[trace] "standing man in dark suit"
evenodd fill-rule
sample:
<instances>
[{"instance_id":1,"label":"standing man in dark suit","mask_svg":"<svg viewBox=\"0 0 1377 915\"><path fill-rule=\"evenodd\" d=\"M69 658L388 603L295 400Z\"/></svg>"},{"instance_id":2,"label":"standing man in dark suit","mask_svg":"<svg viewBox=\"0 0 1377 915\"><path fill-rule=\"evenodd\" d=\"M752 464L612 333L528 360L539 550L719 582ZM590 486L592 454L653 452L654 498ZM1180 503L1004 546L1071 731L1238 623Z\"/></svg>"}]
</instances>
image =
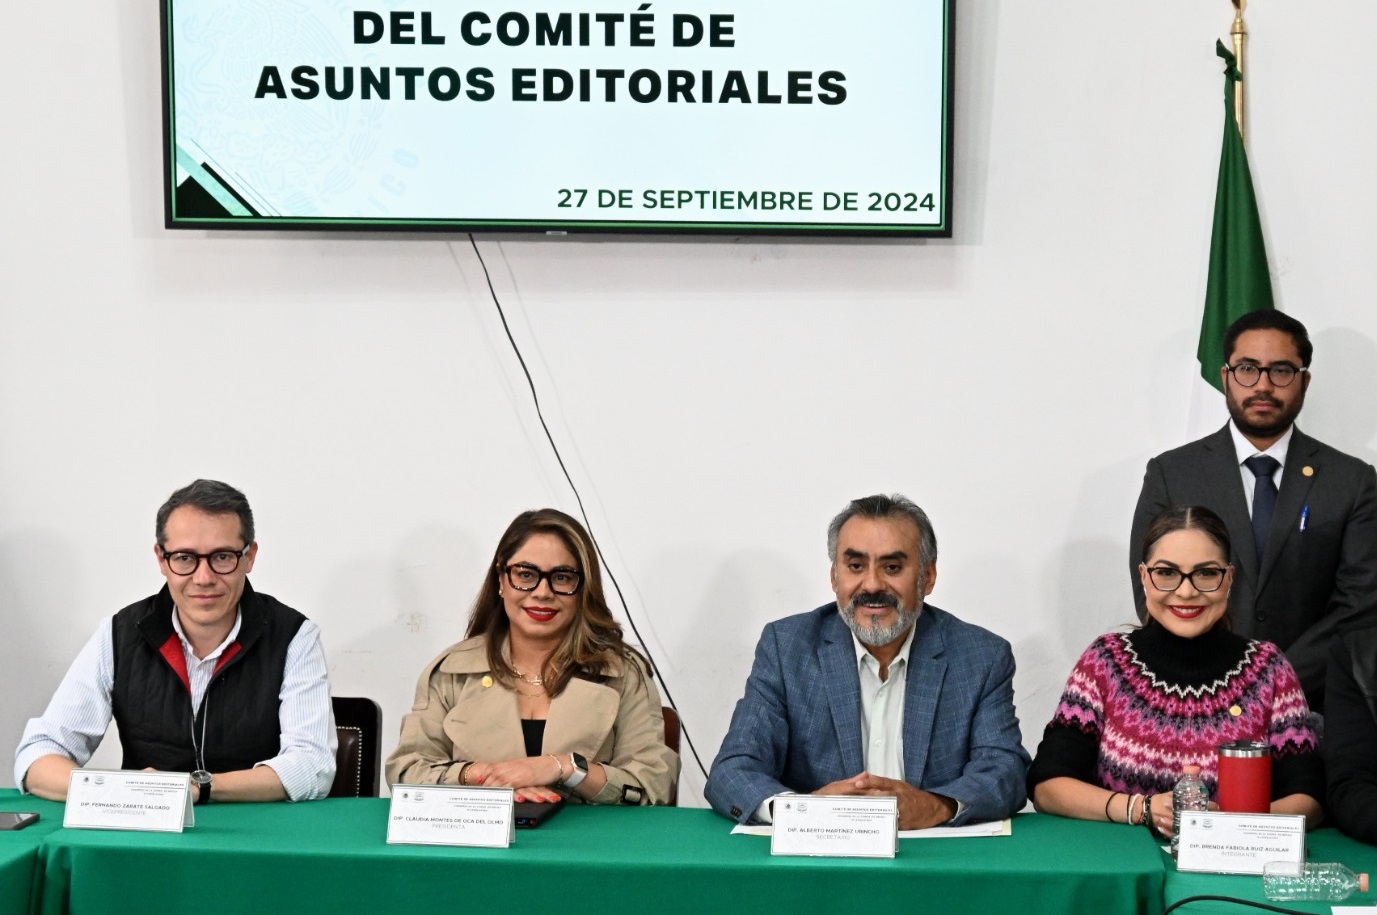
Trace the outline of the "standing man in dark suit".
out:
<instances>
[{"instance_id":1,"label":"standing man in dark suit","mask_svg":"<svg viewBox=\"0 0 1377 915\"><path fill-rule=\"evenodd\" d=\"M1311 343L1304 325L1277 310L1248 312L1232 324L1224 336L1221 378L1231 421L1218 432L1150 460L1133 520L1130 548L1133 586L1140 617L1145 603L1137 570L1145 526L1160 510L1173 505L1198 504L1211 508L1227 523L1233 543L1235 575L1228 608L1234 630L1241 635L1278 644L1295 668L1313 710L1322 713L1326 660L1333 635L1377 622L1377 474L1372 466L1310 438L1294 426L1310 382Z\"/></svg>"},{"instance_id":2,"label":"standing man in dark suit","mask_svg":"<svg viewBox=\"0 0 1377 915\"><path fill-rule=\"evenodd\" d=\"M925 512L903 496L876 495L854 501L832 521L828 534L834 604L768 624L758 644L753 668L705 787L706 797L717 812L740 822L771 822L771 798L782 793L897 796L901 830L1009 817L1023 806L1029 757L1023 747L1013 703L1014 660L1007 641L923 602L936 580L937 540Z\"/></svg>"}]
</instances>

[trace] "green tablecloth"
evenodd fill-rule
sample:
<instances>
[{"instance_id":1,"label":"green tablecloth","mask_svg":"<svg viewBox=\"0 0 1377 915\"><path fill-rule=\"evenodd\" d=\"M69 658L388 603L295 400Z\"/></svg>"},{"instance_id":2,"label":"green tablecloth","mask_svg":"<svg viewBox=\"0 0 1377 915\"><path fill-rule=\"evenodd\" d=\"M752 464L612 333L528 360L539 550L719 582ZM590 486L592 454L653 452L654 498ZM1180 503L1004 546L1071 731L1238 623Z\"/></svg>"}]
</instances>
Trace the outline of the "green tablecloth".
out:
<instances>
[{"instance_id":1,"label":"green tablecloth","mask_svg":"<svg viewBox=\"0 0 1377 915\"><path fill-rule=\"evenodd\" d=\"M729 835L729 823L707 810L668 808L570 808L537 830L519 831L512 849L495 850L385 845L387 800L338 799L296 804L213 805L197 809L197 825L183 835L60 829L43 841L43 915L155 915L159 913L330 912L530 912L539 915L737 912L886 910L940 912L1155 913L1160 910L1164 875L1160 853L1145 831L1036 815L1018 817L1011 837L904 840L895 860L772 858L768 838Z\"/></svg>"},{"instance_id":2,"label":"green tablecloth","mask_svg":"<svg viewBox=\"0 0 1377 915\"><path fill-rule=\"evenodd\" d=\"M36 823L19 831L0 831L0 913L7 915L29 911L31 899L37 900L40 849L46 836L60 828L62 805L55 805L25 797L14 789L0 789L0 811L40 812L42 818Z\"/></svg>"},{"instance_id":3,"label":"green tablecloth","mask_svg":"<svg viewBox=\"0 0 1377 915\"><path fill-rule=\"evenodd\" d=\"M9 913L23 912L27 910L33 889L40 841L24 834L36 827L31 827L19 832L0 832L0 912Z\"/></svg>"},{"instance_id":4,"label":"green tablecloth","mask_svg":"<svg viewBox=\"0 0 1377 915\"><path fill-rule=\"evenodd\" d=\"M1169 855L1163 854L1166 872L1165 899L1168 904L1193 895L1224 895L1265 903L1261 876L1236 876L1177 872ZM1338 862L1357 872L1368 872L1377 888L1377 848L1351 839L1332 828L1322 828L1307 835L1307 858L1315 862ZM1245 909L1236 905L1220 902L1202 901L1188 904L1175 911L1185 915L1204 915L1208 913L1236 915ZM1274 904L1293 909L1327 915L1335 903L1325 902L1288 902ZM1364 894L1356 893L1342 905L1371 906L1377 903L1377 891Z\"/></svg>"}]
</instances>

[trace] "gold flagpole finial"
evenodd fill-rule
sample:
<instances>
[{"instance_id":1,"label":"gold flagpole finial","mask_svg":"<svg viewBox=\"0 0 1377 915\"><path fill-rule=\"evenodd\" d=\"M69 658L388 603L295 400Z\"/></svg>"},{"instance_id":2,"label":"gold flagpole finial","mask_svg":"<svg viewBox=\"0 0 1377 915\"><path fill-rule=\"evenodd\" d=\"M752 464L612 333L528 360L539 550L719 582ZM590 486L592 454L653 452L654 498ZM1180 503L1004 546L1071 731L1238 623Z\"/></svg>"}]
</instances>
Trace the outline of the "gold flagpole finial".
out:
<instances>
[{"instance_id":1,"label":"gold flagpole finial","mask_svg":"<svg viewBox=\"0 0 1377 915\"><path fill-rule=\"evenodd\" d=\"M1246 145L1245 113L1246 109L1246 84L1245 47L1248 34L1244 16L1248 0L1231 0L1236 10L1234 20L1230 31L1237 69L1242 78L1235 84L1234 91L1235 95L1234 100L1235 115L1242 141Z\"/></svg>"}]
</instances>

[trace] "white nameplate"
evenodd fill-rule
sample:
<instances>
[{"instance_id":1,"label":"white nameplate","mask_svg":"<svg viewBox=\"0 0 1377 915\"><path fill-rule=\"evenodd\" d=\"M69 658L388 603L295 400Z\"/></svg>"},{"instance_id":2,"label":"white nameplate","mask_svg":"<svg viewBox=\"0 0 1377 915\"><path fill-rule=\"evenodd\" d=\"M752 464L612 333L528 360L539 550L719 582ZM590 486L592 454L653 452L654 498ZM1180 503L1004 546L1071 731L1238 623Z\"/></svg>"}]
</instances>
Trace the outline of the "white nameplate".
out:
<instances>
[{"instance_id":1,"label":"white nameplate","mask_svg":"<svg viewBox=\"0 0 1377 915\"><path fill-rule=\"evenodd\" d=\"M67 828L111 829L180 832L194 823L189 774L157 771L78 769L70 773L63 825Z\"/></svg>"},{"instance_id":2,"label":"white nameplate","mask_svg":"<svg viewBox=\"0 0 1377 915\"><path fill-rule=\"evenodd\" d=\"M897 850L897 797L815 795L781 795L774 798L771 852L775 855L894 857Z\"/></svg>"},{"instance_id":3,"label":"white nameplate","mask_svg":"<svg viewBox=\"0 0 1377 915\"><path fill-rule=\"evenodd\" d=\"M494 847L508 847L514 839L513 789L438 785L413 785L397 784L392 789L386 843Z\"/></svg>"},{"instance_id":4,"label":"white nameplate","mask_svg":"<svg viewBox=\"0 0 1377 915\"><path fill-rule=\"evenodd\" d=\"M1305 856L1305 818L1301 815L1207 812L1192 811L1182 814L1177 866L1179 870L1231 874L1262 874L1264 865L1271 862L1303 863Z\"/></svg>"}]
</instances>

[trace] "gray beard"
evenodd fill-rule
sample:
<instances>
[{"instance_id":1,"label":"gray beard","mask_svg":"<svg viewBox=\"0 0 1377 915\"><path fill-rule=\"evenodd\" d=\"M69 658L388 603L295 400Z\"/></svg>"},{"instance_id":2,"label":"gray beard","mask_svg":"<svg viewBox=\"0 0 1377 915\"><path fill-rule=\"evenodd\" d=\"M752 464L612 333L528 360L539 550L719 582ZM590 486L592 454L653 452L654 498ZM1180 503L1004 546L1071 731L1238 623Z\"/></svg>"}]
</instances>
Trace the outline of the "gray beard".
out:
<instances>
[{"instance_id":1,"label":"gray beard","mask_svg":"<svg viewBox=\"0 0 1377 915\"><path fill-rule=\"evenodd\" d=\"M893 623L883 627L863 626L856 619L856 603L854 600L839 609L842 618L855 637L864 645L872 647L880 647L891 643L905 635L917 620L921 612L921 604L915 608L905 608L896 601L893 605L897 611L897 617Z\"/></svg>"}]
</instances>

